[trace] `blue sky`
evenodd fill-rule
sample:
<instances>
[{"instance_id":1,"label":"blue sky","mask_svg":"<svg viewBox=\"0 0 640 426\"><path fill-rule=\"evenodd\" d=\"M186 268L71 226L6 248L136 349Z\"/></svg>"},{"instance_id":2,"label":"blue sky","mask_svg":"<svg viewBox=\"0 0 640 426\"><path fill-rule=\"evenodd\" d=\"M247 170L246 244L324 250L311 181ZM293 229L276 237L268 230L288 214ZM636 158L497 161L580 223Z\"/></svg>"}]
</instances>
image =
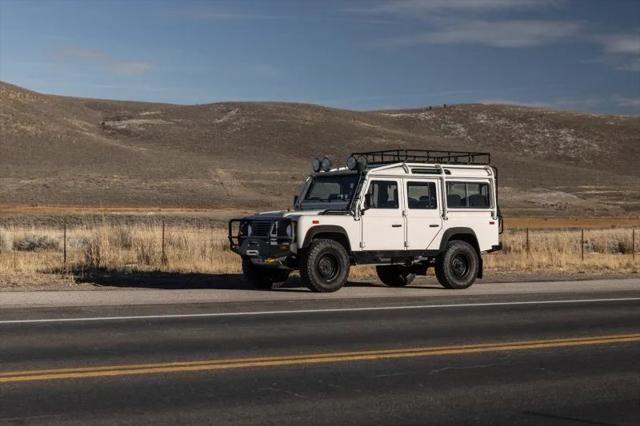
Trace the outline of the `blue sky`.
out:
<instances>
[{"instance_id":1,"label":"blue sky","mask_svg":"<svg viewBox=\"0 0 640 426\"><path fill-rule=\"evenodd\" d=\"M0 79L41 92L88 97L156 101L189 104L239 100L299 101L362 110L474 102L514 103L593 112L640 114L640 0L377 0L359 1L263 0L259 1L69 0L0 0Z\"/></svg>"}]
</instances>

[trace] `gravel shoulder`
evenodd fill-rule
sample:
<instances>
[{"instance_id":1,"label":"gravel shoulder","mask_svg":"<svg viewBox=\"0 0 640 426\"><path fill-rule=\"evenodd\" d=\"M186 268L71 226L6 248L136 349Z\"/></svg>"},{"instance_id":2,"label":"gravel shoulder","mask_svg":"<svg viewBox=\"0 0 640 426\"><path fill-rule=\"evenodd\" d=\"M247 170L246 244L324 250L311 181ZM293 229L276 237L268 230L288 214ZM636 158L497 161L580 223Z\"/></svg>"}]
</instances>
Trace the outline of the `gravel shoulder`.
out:
<instances>
[{"instance_id":1,"label":"gravel shoulder","mask_svg":"<svg viewBox=\"0 0 640 426\"><path fill-rule=\"evenodd\" d=\"M27 291L75 291L141 289L250 289L240 274L218 274L143 272L121 273L95 272L80 276L42 273L20 274L0 273L0 293ZM640 278L640 273L598 273L588 272L584 273L496 272L486 272L484 279L478 280L476 284L495 283L588 281L610 279L625 279ZM349 285L383 286L376 277L353 279ZM412 286L439 286L434 276L430 275L426 277L418 277ZM286 288L295 288L301 285L298 278L294 277L287 282Z\"/></svg>"}]
</instances>

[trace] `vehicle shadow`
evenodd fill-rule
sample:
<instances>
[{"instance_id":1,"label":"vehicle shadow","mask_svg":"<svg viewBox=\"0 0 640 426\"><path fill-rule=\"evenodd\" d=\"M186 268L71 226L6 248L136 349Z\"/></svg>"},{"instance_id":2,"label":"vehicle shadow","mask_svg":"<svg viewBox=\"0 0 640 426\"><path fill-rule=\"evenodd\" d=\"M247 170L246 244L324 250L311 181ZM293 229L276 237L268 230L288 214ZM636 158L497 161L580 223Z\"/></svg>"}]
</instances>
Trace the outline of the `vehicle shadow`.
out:
<instances>
[{"instance_id":1,"label":"vehicle shadow","mask_svg":"<svg viewBox=\"0 0 640 426\"><path fill-rule=\"evenodd\" d=\"M256 289L243 278L242 274L189 273L152 271L134 271L112 270L100 268L76 269L54 272L72 274L76 283L88 284L103 287L138 288L175 290L180 289L244 290L257 291L309 291L298 276L292 276L285 282L273 290ZM368 280L349 281L345 287L365 288L386 287L374 279ZM400 287L399 290L412 288L437 289L443 289L439 285L426 282L420 284L415 283L408 287Z\"/></svg>"},{"instance_id":2,"label":"vehicle shadow","mask_svg":"<svg viewBox=\"0 0 640 426\"><path fill-rule=\"evenodd\" d=\"M217 274L150 271L125 271L94 268L92 269L79 269L68 271L73 277L76 283L90 284L97 286L111 287L134 288L164 289L168 290L181 289L226 289L257 290L244 280L241 274Z\"/></svg>"}]
</instances>

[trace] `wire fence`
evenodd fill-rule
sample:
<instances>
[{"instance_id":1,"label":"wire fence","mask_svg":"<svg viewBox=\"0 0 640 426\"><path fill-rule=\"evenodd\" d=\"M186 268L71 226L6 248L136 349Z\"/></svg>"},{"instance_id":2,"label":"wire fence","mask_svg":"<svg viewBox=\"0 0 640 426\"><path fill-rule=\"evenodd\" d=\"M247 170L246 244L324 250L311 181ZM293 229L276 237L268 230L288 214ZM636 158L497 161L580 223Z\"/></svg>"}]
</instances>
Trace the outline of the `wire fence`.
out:
<instances>
[{"instance_id":1,"label":"wire fence","mask_svg":"<svg viewBox=\"0 0 640 426\"><path fill-rule=\"evenodd\" d=\"M147 224L114 224L66 225L43 227L0 226L0 272L70 272L94 268L121 270L156 270L190 272L234 273L239 271L238 257L229 250L226 228L171 224L160 222ZM637 232L636 228L532 229L507 229L501 236L504 250L485 256L485 264L489 269L506 270L528 270L547 269L562 270L600 268L611 270L636 270L638 253Z\"/></svg>"}]
</instances>

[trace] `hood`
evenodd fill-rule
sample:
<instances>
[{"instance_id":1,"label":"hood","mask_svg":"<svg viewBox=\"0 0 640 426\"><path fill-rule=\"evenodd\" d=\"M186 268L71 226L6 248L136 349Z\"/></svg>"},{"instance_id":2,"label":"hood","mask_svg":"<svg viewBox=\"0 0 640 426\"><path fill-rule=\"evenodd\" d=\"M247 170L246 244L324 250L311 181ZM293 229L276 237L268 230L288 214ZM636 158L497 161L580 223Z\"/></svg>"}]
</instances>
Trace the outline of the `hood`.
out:
<instances>
[{"instance_id":1,"label":"hood","mask_svg":"<svg viewBox=\"0 0 640 426\"><path fill-rule=\"evenodd\" d=\"M280 211L259 212L249 216L245 217L245 219L256 220L273 220L283 218L292 218L292 219L303 216L316 216L323 211L321 210L305 210L291 211L284 210Z\"/></svg>"}]
</instances>

